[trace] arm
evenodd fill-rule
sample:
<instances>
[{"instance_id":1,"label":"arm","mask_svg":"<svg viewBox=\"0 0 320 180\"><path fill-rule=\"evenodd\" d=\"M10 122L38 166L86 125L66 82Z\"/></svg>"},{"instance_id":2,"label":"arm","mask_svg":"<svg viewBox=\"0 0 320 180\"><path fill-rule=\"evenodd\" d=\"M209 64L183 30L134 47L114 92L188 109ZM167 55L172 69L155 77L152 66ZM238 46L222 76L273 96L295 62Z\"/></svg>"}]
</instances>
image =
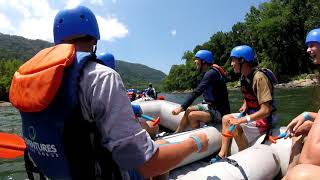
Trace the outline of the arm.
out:
<instances>
[{"instance_id":1,"label":"arm","mask_svg":"<svg viewBox=\"0 0 320 180\"><path fill-rule=\"evenodd\" d=\"M269 102L265 102L267 103L264 103L260 105L260 109L256 112L252 114L249 115L251 120L251 121L255 121L256 120L265 118L269 116L271 112L272 108ZM242 117L239 121L239 124L247 122L246 116Z\"/></svg>"},{"instance_id":2,"label":"arm","mask_svg":"<svg viewBox=\"0 0 320 180\"><path fill-rule=\"evenodd\" d=\"M137 168L139 172L142 176L146 177L150 177L162 174L172 169L185 159L188 156L192 153L198 151L198 147L196 141L191 138L189 138L177 144L172 144L164 146L159 147L158 151L146 162ZM202 149L201 152L203 152L207 150L207 146L208 142L207 136L203 133L198 133L195 135L198 138L202 145Z\"/></svg>"},{"instance_id":3,"label":"arm","mask_svg":"<svg viewBox=\"0 0 320 180\"><path fill-rule=\"evenodd\" d=\"M142 129L138 121L134 120L134 116L133 111L120 77L116 72L106 72L105 67L101 65L97 72L88 71L91 73L84 71L83 75L87 73L89 77L82 78L83 85L80 85L81 91L80 99L85 116L90 119L88 114L94 118L102 136L101 141L102 145L108 149L112 154L113 158L122 170L138 169L142 175L147 177L156 175L160 172L165 172L173 168L187 156L196 150L197 146L194 141L190 138L183 143L170 145L158 148L158 145L154 143L146 131ZM208 142L206 135L197 135L203 147L203 151L206 150Z\"/></svg>"},{"instance_id":4,"label":"arm","mask_svg":"<svg viewBox=\"0 0 320 180\"><path fill-rule=\"evenodd\" d=\"M210 84L211 82L212 84L213 79L218 78L218 76L214 69L213 71L212 69L208 71L207 71L204 75L201 81L198 85L188 97L184 103L181 106L182 109L185 110L190 106L197 97L199 97Z\"/></svg>"},{"instance_id":5,"label":"arm","mask_svg":"<svg viewBox=\"0 0 320 180\"><path fill-rule=\"evenodd\" d=\"M307 120L314 121L317 115L317 113L313 112L303 112L292 120L287 126L286 130L289 134L289 136L297 136L299 135L301 130L301 126L306 123L305 121Z\"/></svg>"},{"instance_id":6,"label":"arm","mask_svg":"<svg viewBox=\"0 0 320 180\"><path fill-rule=\"evenodd\" d=\"M320 135L319 137L320 131L320 119L319 115L316 115L316 118L308 135L308 137L303 147L299 161L299 163L310 164L320 166Z\"/></svg>"}]
</instances>

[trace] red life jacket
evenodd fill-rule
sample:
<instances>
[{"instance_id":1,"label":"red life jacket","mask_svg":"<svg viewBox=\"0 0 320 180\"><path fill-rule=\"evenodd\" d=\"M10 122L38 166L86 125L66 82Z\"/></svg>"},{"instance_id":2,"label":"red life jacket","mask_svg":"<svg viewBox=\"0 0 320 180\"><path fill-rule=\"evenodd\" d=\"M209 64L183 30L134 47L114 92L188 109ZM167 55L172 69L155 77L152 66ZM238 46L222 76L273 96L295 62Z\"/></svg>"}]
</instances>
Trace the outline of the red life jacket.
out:
<instances>
[{"instance_id":1,"label":"red life jacket","mask_svg":"<svg viewBox=\"0 0 320 180\"><path fill-rule=\"evenodd\" d=\"M255 68L248 74L247 78L243 77L241 77L241 88L240 88L245 100L246 106L246 113L248 114L252 114L256 112L260 109L260 107L257 96L256 96L252 87L253 85L253 79L255 74L259 71L265 74L272 85L272 93L271 91L272 97L272 101L270 102L272 107L272 110L269 116L266 118L259 120L255 121L257 122L257 127L259 126L264 127L273 125L272 124L272 115L276 110L275 102L273 94L273 89L274 89L273 85L277 83L277 81L274 75L271 70L264 68Z\"/></svg>"}]
</instances>

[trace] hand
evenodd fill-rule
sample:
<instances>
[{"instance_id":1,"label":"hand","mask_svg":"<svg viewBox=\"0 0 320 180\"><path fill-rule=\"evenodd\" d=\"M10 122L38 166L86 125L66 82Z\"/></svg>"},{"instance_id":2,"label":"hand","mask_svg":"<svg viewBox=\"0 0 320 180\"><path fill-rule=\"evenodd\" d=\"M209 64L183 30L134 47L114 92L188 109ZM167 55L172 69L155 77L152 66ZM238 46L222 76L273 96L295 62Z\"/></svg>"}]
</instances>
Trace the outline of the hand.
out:
<instances>
[{"instance_id":1,"label":"hand","mask_svg":"<svg viewBox=\"0 0 320 180\"><path fill-rule=\"evenodd\" d=\"M306 135L308 134L313 124L313 122L311 121L304 121L306 122L302 122L304 123L302 124L296 129L294 134L295 136Z\"/></svg>"},{"instance_id":2,"label":"hand","mask_svg":"<svg viewBox=\"0 0 320 180\"><path fill-rule=\"evenodd\" d=\"M289 137L291 137L295 136L295 132L299 127L299 126L305 122L303 114L300 114L300 115L293 119L287 126L286 131L288 134L289 135L285 138Z\"/></svg>"},{"instance_id":3,"label":"hand","mask_svg":"<svg viewBox=\"0 0 320 180\"><path fill-rule=\"evenodd\" d=\"M200 153L201 152L205 152L208 148L208 141L209 141L207 136L206 134L202 132L199 132L192 135L193 136L197 137L200 142L201 142L202 146ZM198 146L195 140L193 139L191 138L189 139L192 139L192 140L196 147L198 147ZM195 150L198 151L198 150L199 149Z\"/></svg>"},{"instance_id":4,"label":"hand","mask_svg":"<svg viewBox=\"0 0 320 180\"><path fill-rule=\"evenodd\" d=\"M180 107L178 107L172 111L173 116L174 115L177 115L184 110Z\"/></svg>"},{"instance_id":5,"label":"hand","mask_svg":"<svg viewBox=\"0 0 320 180\"><path fill-rule=\"evenodd\" d=\"M244 117L243 117L239 119L233 117L232 116L229 120L230 125L239 125L247 121L246 120Z\"/></svg>"},{"instance_id":6,"label":"hand","mask_svg":"<svg viewBox=\"0 0 320 180\"><path fill-rule=\"evenodd\" d=\"M246 110L246 103L245 103L239 108L239 112L245 112Z\"/></svg>"}]
</instances>

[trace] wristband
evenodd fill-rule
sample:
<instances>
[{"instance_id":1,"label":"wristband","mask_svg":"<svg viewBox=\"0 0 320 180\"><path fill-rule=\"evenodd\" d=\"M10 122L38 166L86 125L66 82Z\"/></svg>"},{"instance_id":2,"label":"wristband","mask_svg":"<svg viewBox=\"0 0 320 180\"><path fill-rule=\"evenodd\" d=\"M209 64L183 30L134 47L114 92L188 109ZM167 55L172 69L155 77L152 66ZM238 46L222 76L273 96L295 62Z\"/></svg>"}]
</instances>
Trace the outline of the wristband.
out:
<instances>
[{"instance_id":1,"label":"wristband","mask_svg":"<svg viewBox=\"0 0 320 180\"><path fill-rule=\"evenodd\" d=\"M194 135L190 136L190 138L191 138L196 142L198 150L197 152L199 153L202 149L202 145L199 139Z\"/></svg>"},{"instance_id":2,"label":"wristband","mask_svg":"<svg viewBox=\"0 0 320 180\"><path fill-rule=\"evenodd\" d=\"M245 116L247 123L251 121L251 117L248 115Z\"/></svg>"},{"instance_id":3,"label":"wristband","mask_svg":"<svg viewBox=\"0 0 320 180\"><path fill-rule=\"evenodd\" d=\"M303 117L305 121L309 120L310 118L309 113L307 112L303 112Z\"/></svg>"}]
</instances>

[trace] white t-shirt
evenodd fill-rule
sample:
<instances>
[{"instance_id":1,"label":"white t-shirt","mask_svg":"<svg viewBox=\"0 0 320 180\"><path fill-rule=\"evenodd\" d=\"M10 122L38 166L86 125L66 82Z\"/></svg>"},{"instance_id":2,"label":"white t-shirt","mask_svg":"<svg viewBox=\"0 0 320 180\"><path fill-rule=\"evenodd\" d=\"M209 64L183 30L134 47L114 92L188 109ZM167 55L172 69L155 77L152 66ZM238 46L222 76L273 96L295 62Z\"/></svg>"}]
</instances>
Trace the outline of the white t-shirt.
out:
<instances>
[{"instance_id":1,"label":"white t-shirt","mask_svg":"<svg viewBox=\"0 0 320 180\"><path fill-rule=\"evenodd\" d=\"M102 145L108 149L112 154L113 158L123 171L122 173L127 180L125 171L136 168L151 158L158 148L158 147L150 137L146 131L142 129L138 121L134 118L134 114L132 109L131 104L120 76L116 71L103 65L93 62L88 62L84 69L79 82L79 93L78 93L80 104L84 119L91 121L95 121L102 136Z\"/></svg>"}]
</instances>

